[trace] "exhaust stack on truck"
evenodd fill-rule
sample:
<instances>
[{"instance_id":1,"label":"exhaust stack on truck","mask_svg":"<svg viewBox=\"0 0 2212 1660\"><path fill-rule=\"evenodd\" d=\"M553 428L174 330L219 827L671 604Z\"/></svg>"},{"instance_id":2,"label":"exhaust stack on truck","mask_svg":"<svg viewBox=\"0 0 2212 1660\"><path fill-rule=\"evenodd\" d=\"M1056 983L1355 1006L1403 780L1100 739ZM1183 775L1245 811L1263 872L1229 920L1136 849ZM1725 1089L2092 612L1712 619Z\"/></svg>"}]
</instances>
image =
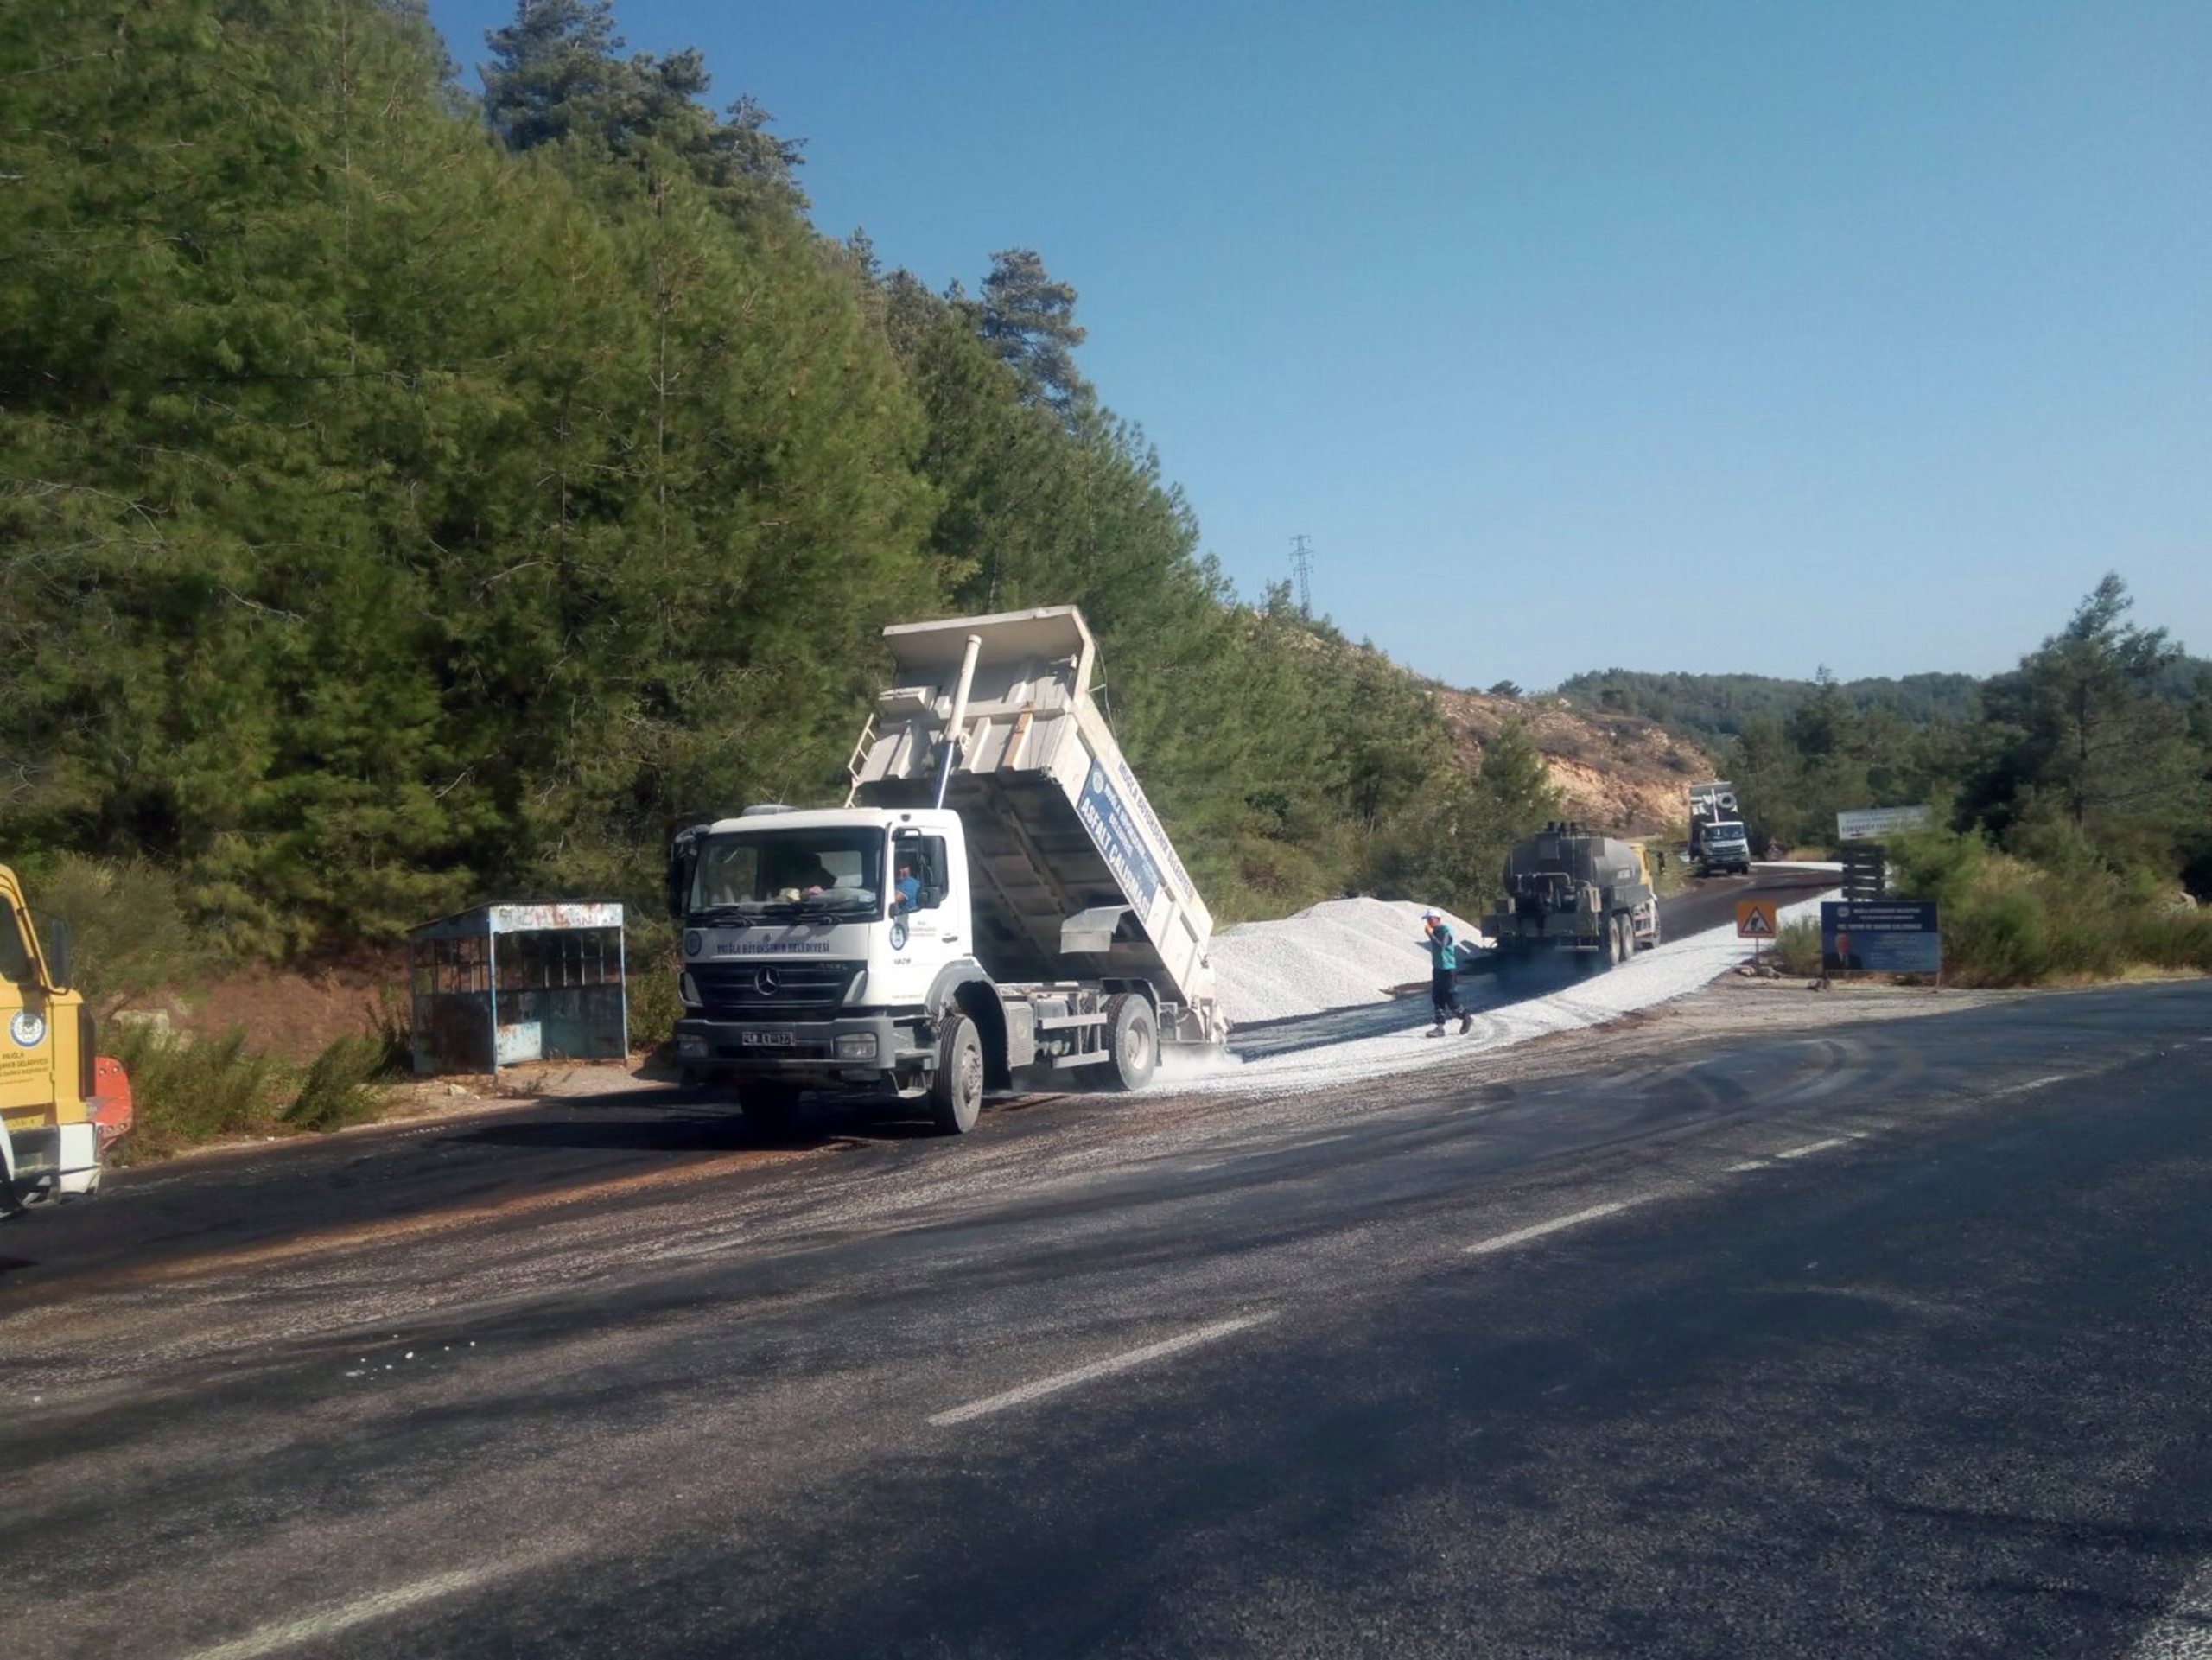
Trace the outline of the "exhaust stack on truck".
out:
<instances>
[{"instance_id":1,"label":"exhaust stack on truck","mask_svg":"<svg viewBox=\"0 0 2212 1660\"><path fill-rule=\"evenodd\" d=\"M807 1087L869 1091L927 1103L940 1129L956 1134L972 1127L986 1086L1010 1084L1019 1074L1098 1070L1127 1089L1148 1080L1162 1042L1218 1045L1227 1037L1208 954L1211 919L1090 695L1096 647L1077 610L1060 607L886 628L897 673L856 746L846 806L816 811L764 806L681 833L671 849L669 898L683 927L678 1059L691 1073L734 1084L746 1113L773 1123Z\"/></svg>"}]
</instances>

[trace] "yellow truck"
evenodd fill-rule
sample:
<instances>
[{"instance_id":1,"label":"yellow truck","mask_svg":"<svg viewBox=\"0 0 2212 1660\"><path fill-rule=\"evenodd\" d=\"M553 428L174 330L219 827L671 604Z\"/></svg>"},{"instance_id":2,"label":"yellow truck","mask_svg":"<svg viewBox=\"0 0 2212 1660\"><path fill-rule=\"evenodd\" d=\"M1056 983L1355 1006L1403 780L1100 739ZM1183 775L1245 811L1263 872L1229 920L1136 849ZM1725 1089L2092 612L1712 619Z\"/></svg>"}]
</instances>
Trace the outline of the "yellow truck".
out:
<instances>
[{"instance_id":1,"label":"yellow truck","mask_svg":"<svg viewBox=\"0 0 2212 1660\"><path fill-rule=\"evenodd\" d=\"M67 929L56 924L43 947L14 871L0 864L0 1215L13 1215L36 1203L91 1196L98 1191L105 1152L130 1126L131 1106L128 1079L118 1062L96 1053L92 1016L72 983Z\"/></svg>"}]
</instances>

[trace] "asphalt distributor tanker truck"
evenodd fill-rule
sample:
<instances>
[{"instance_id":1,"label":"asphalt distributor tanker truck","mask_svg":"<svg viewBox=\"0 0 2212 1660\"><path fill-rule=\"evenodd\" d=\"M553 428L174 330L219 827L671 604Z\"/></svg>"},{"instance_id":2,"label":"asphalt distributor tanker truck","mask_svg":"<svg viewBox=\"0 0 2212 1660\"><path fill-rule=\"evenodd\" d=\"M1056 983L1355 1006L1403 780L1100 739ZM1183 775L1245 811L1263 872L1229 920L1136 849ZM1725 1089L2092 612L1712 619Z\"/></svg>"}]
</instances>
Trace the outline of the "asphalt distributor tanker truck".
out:
<instances>
[{"instance_id":1,"label":"asphalt distributor tanker truck","mask_svg":"<svg viewBox=\"0 0 2212 1660\"><path fill-rule=\"evenodd\" d=\"M1643 850L1638 845L1586 832L1578 824L1556 822L1516 846L1503 863L1503 900L1498 912L1483 919L1482 929L1494 942L1499 965L1510 966L1547 953L1579 953L1579 960L1609 968L1660 942L1657 903Z\"/></svg>"},{"instance_id":2,"label":"asphalt distributor tanker truck","mask_svg":"<svg viewBox=\"0 0 2212 1660\"><path fill-rule=\"evenodd\" d=\"M690 1075L734 1087L746 1116L768 1129L787 1120L804 1090L861 1091L922 1103L945 1134L973 1128L986 1088L1085 1072L1131 1090L1150 1078L1163 1043L1219 1046L1228 1034L1208 957L1211 919L1090 696L1096 647L1077 610L1061 607L886 628L897 673L855 744L846 806L811 811L766 805L678 834L667 872L671 909L683 925L677 1058Z\"/></svg>"}]
</instances>

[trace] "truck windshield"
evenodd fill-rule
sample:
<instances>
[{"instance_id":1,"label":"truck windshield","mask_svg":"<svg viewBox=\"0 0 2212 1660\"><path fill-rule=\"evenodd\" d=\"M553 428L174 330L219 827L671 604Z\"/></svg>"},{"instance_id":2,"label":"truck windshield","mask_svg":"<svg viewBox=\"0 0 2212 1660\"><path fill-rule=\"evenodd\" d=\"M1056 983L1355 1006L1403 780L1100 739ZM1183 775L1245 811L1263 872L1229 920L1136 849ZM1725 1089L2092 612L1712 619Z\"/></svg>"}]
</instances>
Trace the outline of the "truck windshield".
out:
<instances>
[{"instance_id":1,"label":"truck windshield","mask_svg":"<svg viewBox=\"0 0 2212 1660\"><path fill-rule=\"evenodd\" d=\"M17 920L3 900L0 900L0 981L27 986L32 978L29 952L18 928Z\"/></svg>"},{"instance_id":2,"label":"truck windshield","mask_svg":"<svg viewBox=\"0 0 2212 1660\"><path fill-rule=\"evenodd\" d=\"M739 832L707 837L700 847L687 909L694 915L715 913L742 919L813 915L874 916L880 913L886 835L877 829L829 828Z\"/></svg>"}]
</instances>

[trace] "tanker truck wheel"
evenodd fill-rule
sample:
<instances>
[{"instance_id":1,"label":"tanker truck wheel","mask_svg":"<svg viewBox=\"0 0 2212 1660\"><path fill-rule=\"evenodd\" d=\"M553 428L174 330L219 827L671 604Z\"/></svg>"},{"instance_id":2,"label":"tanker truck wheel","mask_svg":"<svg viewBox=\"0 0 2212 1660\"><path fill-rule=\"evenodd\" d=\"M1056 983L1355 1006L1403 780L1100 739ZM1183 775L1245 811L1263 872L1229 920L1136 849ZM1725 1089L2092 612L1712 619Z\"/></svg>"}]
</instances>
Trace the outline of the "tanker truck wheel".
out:
<instances>
[{"instance_id":1,"label":"tanker truck wheel","mask_svg":"<svg viewBox=\"0 0 2212 1660\"><path fill-rule=\"evenodd\" d=\"M940 1021L937 1065L929 1085L928 1098L934 1123L941 1134L954 1135L968 1133L976 1123L983 1095L985 1070L981 1040L974 1022L960 1012L948 1012Z\"/></svg>"},{"instance_id":2,"label":"tanker truck wheel","mask_svg":"<svg viewBox=\"0 0 2212 1660\"><path fill-rule=\"evenodd\" d=\"M1104 1027L1110 1045L1111 1065L1118 1086L1124 1091L1136 1091L1148 1083L1155 1070L1159 1050L1156 1021L1147 998L1135 994L1126 993L1115 995L1106 1005Z\"/></svg>"}]
</instances>

